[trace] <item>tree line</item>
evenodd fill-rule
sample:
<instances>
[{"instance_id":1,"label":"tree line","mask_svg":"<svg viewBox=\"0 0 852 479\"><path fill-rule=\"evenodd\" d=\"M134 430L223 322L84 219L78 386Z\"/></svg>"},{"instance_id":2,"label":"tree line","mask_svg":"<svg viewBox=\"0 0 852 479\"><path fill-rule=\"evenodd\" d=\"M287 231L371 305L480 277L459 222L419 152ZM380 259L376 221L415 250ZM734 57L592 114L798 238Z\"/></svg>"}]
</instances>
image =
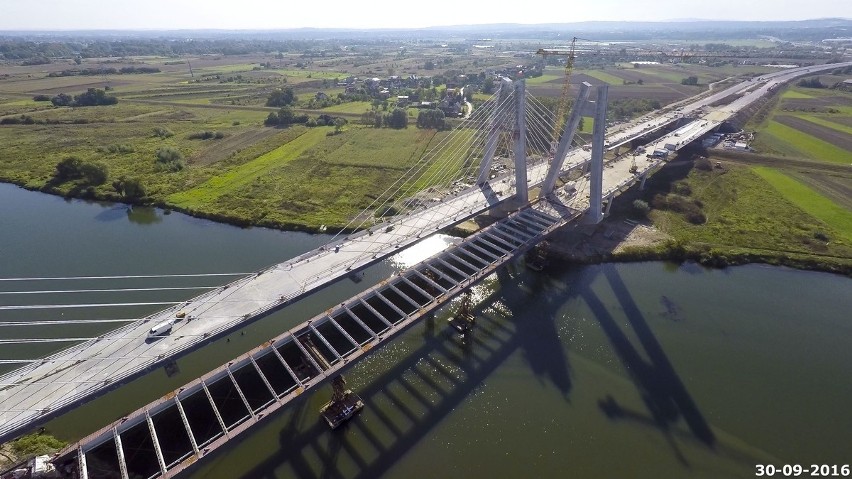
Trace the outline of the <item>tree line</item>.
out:
<instances>
[{"instance_id":1,"label":"tree line","mask_svg":"<svg viewBox=\"0 0 852 479\"><path fill-rule=\"evenodd\" d=\"M49 100L56 106L64 106L81 107L107 105L113 105L118 103L117 97L109 95L103 89L89 88L87 92L77 95L72 96L64 93L54 96Z\"/></svg>"}]
</instances>

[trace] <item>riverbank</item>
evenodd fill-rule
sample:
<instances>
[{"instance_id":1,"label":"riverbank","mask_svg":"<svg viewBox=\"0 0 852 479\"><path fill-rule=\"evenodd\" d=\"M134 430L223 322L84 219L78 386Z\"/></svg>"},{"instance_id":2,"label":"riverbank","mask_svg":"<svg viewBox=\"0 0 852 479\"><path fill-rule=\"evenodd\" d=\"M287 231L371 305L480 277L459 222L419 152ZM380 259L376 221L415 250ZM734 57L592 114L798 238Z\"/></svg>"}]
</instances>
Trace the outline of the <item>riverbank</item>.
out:
<instances>
[{"instance_id":1,"label":"riverbank","mask_svg":"<svg viewBox=\"0 0 852 479\"><path fill-rule=\"evenodd\" d=\"M801 270L825 272L852 276L852 258L840 258L801 254L772 250L757 250L753 248L717 248L707 244L684 244L651 225L624 223L618 225L619 220L603 222L590 232L579 229L573 231L557 232L550 242L549 254L557 261L581 264L596 264L610 262L671 261L677 263L691 261L708 267L719 268L749 264L763 264L788 267Z\"/></svg>"},{"instance_id":2,"label":"riverbank","mask_svg":"<svg viewBox=\"0 0 852 479\"><path fill-rule=\"evenodd\" d=\"M657 180L648 180L649 190L644 193L635 188L627 192L613 205L612 214L599 225L591 227L572 227L556 232L551 239L551 252L557 260L583 264L594 264L606 262L661 261L694 261L706 266L719 267L756 263L790 267L795 269L827 272L852 276L852 254L844 255L845 245L834 246L841 254L820 254L794 249L799 245L777 244L772 247L756 246L754 240L763 233L758 229L746 236L743 243L729 244L712 241L692 241L686 236L668 231L664 227L673 223L672 213L677 217L677 212L651 209L647 218L637 214L632 204L636 199L647 198L651 201L661 191L676 189L674 177L689 177L688 171L673 175L669 172L660 174ZM112 202L151 207L156 207L243 228L257 227L314 234L336 232L321 229L321 225L306 225L297 223L263 220L253 222L241 217L182 208L162 202L153 201L132 203L114 195L95 195L82 195L82 200ZM488 215L481 216L447 229L442 233L464 237L494 222L495 218ZM24 189L69 198L61 191L52 187L33 188L19 184ZM672 164L670 170L692 169L693 161ZM737 164L725 158L726 165L736 168ZM730 223L729 228L737 229L737 225ZM343 233L352 233L355 229L347 229ZM804 244L812 244L809 238Z\"/></svg>"}]
</instances>

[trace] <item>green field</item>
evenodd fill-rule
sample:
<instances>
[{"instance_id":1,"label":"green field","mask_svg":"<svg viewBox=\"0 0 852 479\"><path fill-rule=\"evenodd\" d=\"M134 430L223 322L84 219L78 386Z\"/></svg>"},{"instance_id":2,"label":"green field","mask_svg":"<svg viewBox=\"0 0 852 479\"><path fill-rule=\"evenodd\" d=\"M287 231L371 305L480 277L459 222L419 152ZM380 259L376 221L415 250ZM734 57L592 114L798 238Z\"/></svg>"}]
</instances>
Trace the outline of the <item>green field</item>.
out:
<instances>
[{"instance_id":1,"label":"green field","mask_svg":"<svg viewBox=\"0 0 852 479\"><path fill-rule=\"evenodd\" d=\"M763 146L769 144L772 150L791 156L810 158L841 164L850 164L850 152L798 130L770 120L767 125L760 131L759 144Z\"/></svg>"},{"instance_id":2,"label":"green field","mask_svg":"<svg viewBox=\"0 0 852 479\"><path fill-rule=\"evenodd\" d=\"M302 127L296 127L292 130L296 136L282 146L240 166L230 169L225 173L214 176L201 185L189 190L173 194L168 197L169 203L181 208L196 210L206 205L214 202L223 195L234 194L259 178L268 175L275 169L279 168L298 157L308 149L323 139L328 128L316 128L309 130Z\"/></svg>"},{"instance_id":3,"label":"green field","mask_svg":"<svg viewBox=\"0 0 852 479\"><path fill-rule=\"evenodd\" d=\"M782 98L801 99L807 99L814 98L814 96L795 89L789 89L782 94Z\"/></svg>"},{"instance_id":4,"label":"green field","mask_svg":"<svg viewBox=\"0 0 852 479\"><path fill-rule=\"evenodd\" d=\"M402 178L409 168L419 162L423 154L434 143L439 142L434 131L413 128L398 130L363 128L350 128L338 135L326 136L334 129L329 127L312 128L294 127L286 144L215 176L189 190L170 195L167 202L181 209L253 224L299 228L315 228L322 224L343 226L362 209L370 205L373 197ZM439 139L448 133L437 133Z\"/></svg>"},{"instance_id":5,"label":"green field","mask_svg":"<svg viewBox=\"0 0 852 479\"><path fill-rule=\"evenodd\" d=\"M852 212L836 204L830 200L820 195L815 191L792 178L776 170L765 167L756 167L752 169L756 173L780 193L784 198L809 214L823 222L831 229L837 232L845 240L846 244L852 244Z\"/></svg>"},{"instance_id":6,"label":"green field","mask_svg":"<svg viewBox=\"0 0 852 479\"><path fill-rule=\"evenodd\" d=\"M546 72L540 76L531 78L527 78L525 81L527 85L539 85L557 80L564 78L564 75L560 73L550 73Z\"/></svg>"},{"instance_id":7,"label":"green field","mask_svg":"<svg viewBox=\"0 0 852 479\"><path fill-rule=\"evenodd\" d=\"M322 109L323 112L334 113L356 114L360 114L370 110L372 107L370 102L348 102L332 106Z\"/></svg>"}]
</instances>

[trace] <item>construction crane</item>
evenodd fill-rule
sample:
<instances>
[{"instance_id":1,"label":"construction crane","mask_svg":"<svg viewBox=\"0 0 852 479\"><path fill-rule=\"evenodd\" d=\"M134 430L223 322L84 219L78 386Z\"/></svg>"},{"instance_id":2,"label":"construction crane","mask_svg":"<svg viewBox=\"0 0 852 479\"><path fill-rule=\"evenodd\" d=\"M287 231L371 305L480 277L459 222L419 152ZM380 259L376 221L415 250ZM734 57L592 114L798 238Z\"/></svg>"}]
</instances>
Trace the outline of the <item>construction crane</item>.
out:
<instances>
[{"instance_id":1,"label":"construction crane","mask_svg":"<svg viewBox=\"0 0 852 479\"><path fill-rule=\"evenodd\" d=\"M573 37L568 50L552 49L540 49L536 52L546 58L551 55L560 56L567 56L565 65L563 85L560 99L557 105L557 109L555 113L555 119L552 140L553 149L555 150L555 145L558 144L560 131L561 131L566 113L569 95L570 79L570 75L573 69L575 58L575 48L578 37Z\"/></svg>"}]
</instances>

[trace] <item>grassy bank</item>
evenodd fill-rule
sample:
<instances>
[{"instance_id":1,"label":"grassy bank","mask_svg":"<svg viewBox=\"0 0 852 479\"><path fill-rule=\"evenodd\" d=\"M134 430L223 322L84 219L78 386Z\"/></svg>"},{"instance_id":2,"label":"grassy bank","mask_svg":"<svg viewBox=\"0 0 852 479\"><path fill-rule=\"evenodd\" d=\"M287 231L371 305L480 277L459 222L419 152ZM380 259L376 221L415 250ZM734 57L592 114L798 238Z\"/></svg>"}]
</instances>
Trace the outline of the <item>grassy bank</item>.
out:
<instances>
[{"instance_id":1,"label":"grassy bank","mask_svg":"<svg viewBox=\"0 0 852 479\"><path fill-rule=\"evenodd\" d=\"M650 247L632 248L594 260L634 261L639 260L695 260L707 265L722 266L757 262L848 274L852 274L852 213L799 182L774 169L723 163L722 167L705 170L694 168L692 161L679 161L669 165L649 180L645 192L633 192L634 198L643 200L652 205L647 219L674 239ZM613 205L614 214L639 218L629 194Z\"/></svg>"}]
</instances>

